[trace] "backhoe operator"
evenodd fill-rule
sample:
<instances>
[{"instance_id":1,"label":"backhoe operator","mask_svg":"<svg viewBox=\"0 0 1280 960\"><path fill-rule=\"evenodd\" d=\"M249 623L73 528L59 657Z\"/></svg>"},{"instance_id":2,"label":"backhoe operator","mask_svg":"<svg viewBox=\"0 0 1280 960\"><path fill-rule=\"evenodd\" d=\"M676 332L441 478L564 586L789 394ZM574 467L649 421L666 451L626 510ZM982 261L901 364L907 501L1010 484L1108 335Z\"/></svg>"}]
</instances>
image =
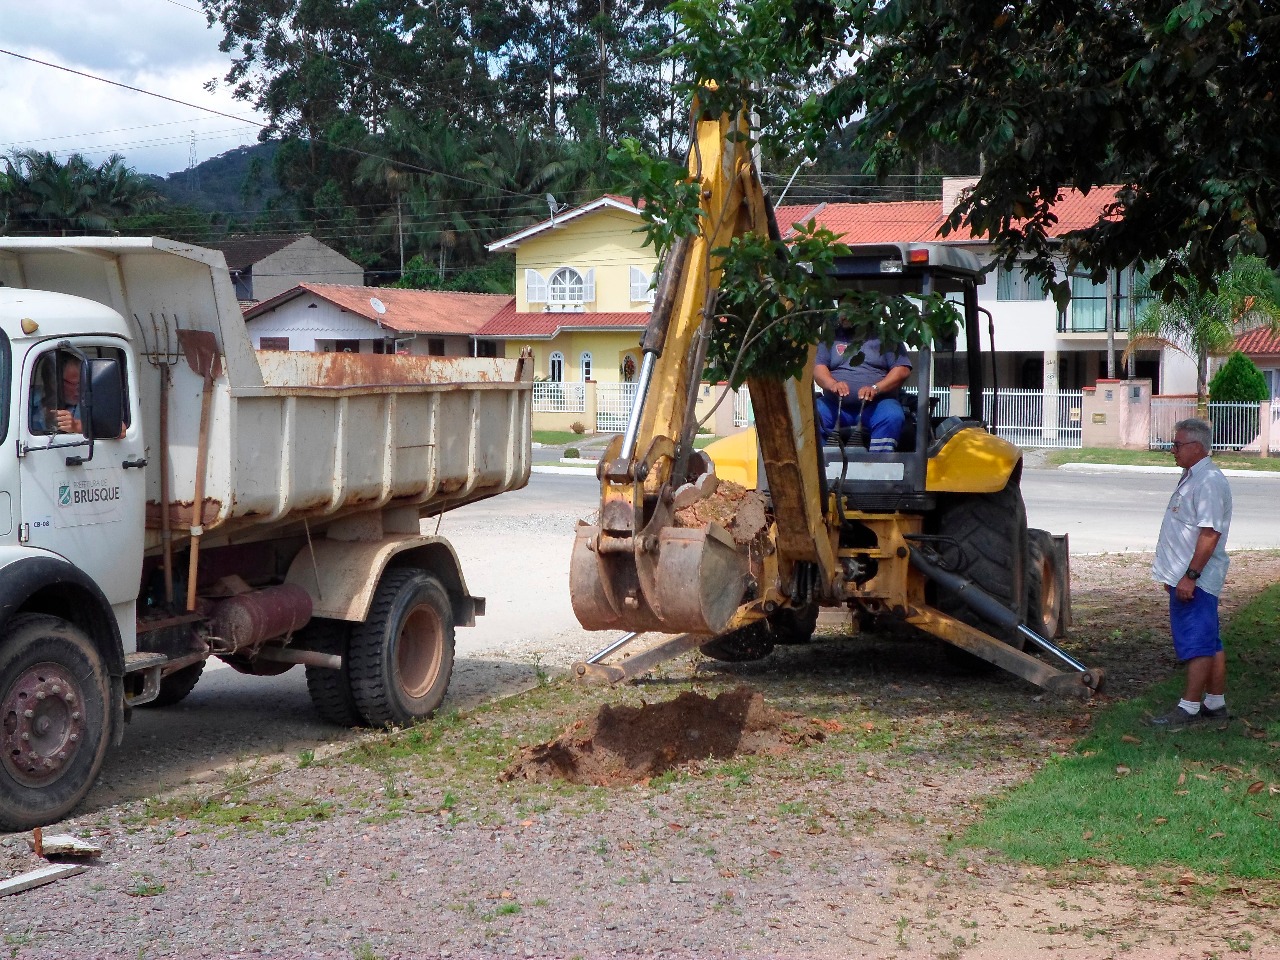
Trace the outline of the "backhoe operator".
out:
<instances>
[{"instance_id":1,"label":"backhoe operator","mask_svg":"<svg viewBox=\"0 0 1280 960\"><path fill-rule=\"evenodd\" d=\"M822 435L824 439L838 427L851 427L860 422L869 431L871 452L892 452L896 450L905 421L905 414L898 399L900 386L910 377L912 365L907 353L900 347L883 353L879 338L870 339L859 345L851 339L851 331L843 326L838 328L832 341L819 343L813 378L823 392L816 402Z\"/></svg>"}]
</instances>

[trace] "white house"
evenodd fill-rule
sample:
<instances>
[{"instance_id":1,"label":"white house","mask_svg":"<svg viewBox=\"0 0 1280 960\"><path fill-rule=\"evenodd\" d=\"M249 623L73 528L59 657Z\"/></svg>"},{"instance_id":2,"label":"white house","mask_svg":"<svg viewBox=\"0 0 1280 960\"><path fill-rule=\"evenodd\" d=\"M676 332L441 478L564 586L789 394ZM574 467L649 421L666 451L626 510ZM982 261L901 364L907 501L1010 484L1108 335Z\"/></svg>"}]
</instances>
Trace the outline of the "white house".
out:
<instances>
[{"instance_id":1,"label":"white house","mask_svg":"<svg viewBox=\"0 0 1280 960\"><path fill-rule=\"evenodd\" d=\"M477 331L512 301L510 296L503 295L303 283L267 301L251 306L244 315L254 346L259 349L368 353L403 353L434 356L499 356L500 344L477 336Z\"/></svg>"},{"instance_id":2,"label":"white house","mask_svg":"<svg viewBox=\"0 0 1280 960\"><path fill-rule=\"evenodd\" d=\"M991 312L991 326L982 331L982 343L990 350L993 327L997 382L1004 388L1039 388L1082 389L1110 376L1107 358L1109 325L1111 329L1114 376L1151 378L1155 393L1195 393L1195 365L1177 350L1139 350L1127 369L1121 358L1128 343L1127 331L1134 314L1132 270L1125 270L1101 284L1084 277L1071 278L1072 299L1062 314L1039 282L1027 280L1019 270L992 270L979 292L981 305ZM987 264L993 260L990 243L960 230L942 238L938 231L963 190L974 183L971 178L945 178L942 201L826 203L780 207L777 216L785 237L793 224L814 220L849 243L944 242L966 246ZM1065 189L1053 210L1058 219L1051 237L1094 224L1115 197L1115 188L1099 188L1087 194ZM937 354L939 376L963 375L964 354Z\"/></svg>"}]
</instances>

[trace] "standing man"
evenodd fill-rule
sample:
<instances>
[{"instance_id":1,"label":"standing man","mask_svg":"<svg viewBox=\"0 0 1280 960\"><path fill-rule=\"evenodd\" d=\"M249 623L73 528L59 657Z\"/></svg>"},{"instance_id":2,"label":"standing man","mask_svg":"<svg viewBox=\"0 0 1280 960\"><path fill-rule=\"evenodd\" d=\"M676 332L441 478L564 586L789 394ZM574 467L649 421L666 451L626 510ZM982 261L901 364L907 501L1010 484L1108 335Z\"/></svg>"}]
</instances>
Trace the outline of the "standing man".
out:
<instances>
[{"instance_id":1,"label":"standing man","mask_svg":"<svg viewBox=\"0 0 1280 960\"><path fill-rule=\"evenodd\" d=\"M1207 719L1228 719L1225 697L1226 664L1219 632L1218 599L1223 588L1229 561L1225 548L1232 512L1232 496L1225 476L1210 458L1211 428L1204 420L1189 419L1177 422L1172 453L1183 474L1164 514L1153 565L1153 579L1164 584L1169 595L1170 626L1177 658L1186 664L1187 672L1182 700L1166 714L1152 719L1152 725L1165 729L1184 728Z\"/></svg>"},{"instance_id":2,"label":"standing man","mask_svg":"<svg viewBox=\"0 0 1280 960\"><path fill-rule=\"evenodd\" d=\"M905 421L905 414L898 400L899 388L910 376L912 365L907 353L901 347L883 352L879 338L869 339L860 345L851 340L852 332L842 325L837 329L833 342L819 343L814 370L814 380L823 392L817 403L822 439L839 427L851 427L861 420L870 432L870 451L875 452L892 452L896 450Z\"/></svg>"}]
</instances>

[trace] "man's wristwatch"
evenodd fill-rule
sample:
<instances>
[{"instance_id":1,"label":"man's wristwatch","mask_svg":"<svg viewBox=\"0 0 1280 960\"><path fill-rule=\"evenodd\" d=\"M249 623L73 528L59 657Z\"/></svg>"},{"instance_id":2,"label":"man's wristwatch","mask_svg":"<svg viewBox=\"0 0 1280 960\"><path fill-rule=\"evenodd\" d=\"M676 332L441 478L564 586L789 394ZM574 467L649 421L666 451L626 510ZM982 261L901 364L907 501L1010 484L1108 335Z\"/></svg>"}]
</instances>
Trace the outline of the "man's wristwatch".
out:
<instances>
[{"instance_id":1,"label":"man's wristwatch","mask_svg":"<svg viewBox=\"0 0 1280 960\"><path fill-rule=\"evenodd\" d=\"M1194 581L1199 579L1201 575L1201 571L1188 567L1185 572L1186 577Z\"/></svg>"}]
</instances>

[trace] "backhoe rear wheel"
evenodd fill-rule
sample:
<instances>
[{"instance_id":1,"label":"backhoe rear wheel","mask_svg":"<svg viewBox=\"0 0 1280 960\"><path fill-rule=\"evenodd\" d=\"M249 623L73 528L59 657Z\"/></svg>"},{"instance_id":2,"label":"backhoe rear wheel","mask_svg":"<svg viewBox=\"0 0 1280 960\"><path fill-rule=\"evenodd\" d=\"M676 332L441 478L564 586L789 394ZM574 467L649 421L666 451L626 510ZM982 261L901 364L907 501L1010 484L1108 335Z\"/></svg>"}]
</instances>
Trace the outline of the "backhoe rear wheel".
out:
<instances>
[{"instance_id":1,"label":"backhoe rear wheel","mask_svg":"<svg viewBox=\"0 0 1280 960\"><path fill-rule=\"evenodd\" d=\"M725 662L747 662L764 658L773 651L775 642L766 620L758 620L715 638L700 646L700 652L709 658Z\"/></svg>"},{"instance_id":2,"label":"backhoe rear wheel","mask_svg":"<svg viewBox=\"0 0 1280 960\"><path fill-rule=\"evenodd\" d=\"M781 645L798 645L810 642L816 629L819 612L819 606L815 601L799 608L782 606L767 618L774 642Z\"/></svg>"},{"instance_id":3,"label":"backhoe rear wheel","mask_svg":"<svg viewBox=\"0 0 1280 960\"><path fill-rule=\"evenodd\" d=\"M407 725L430 716L444 699L454 662L454 622L450 598L441 583L422 569L399 568L386 571L376 592L366 621L353 629L350 645L349 670L354 703L367 722L375 726Z\"/></svg>"},{"instance_id":4,"label":"backhoe rear wheel","mask_svg":"<svg viewBox=\"0 0 1280 960\"><path fill-rule=\"evenodd\" d=\"M940 503L937 534L958 544L961 560L950 569L972 582L1023 619L1026 613L1026 574L1028 543L1025 507L1017 480L1012 478L1001 491L991 494L970 494L950 496ZM943 612L1021 650L1025 642L1022 636L988 621L965 604L953 592L937 587L936 606ZM949 644L946 651L967 666L980 667L987 663Z\"/></svg>"},{"instance_id":5,"label":"backhoe rear wheel","mask_svg":"<svg viewBox=\"0 0 1280 960\"><path fill-rule=\"evenodd\" d=\"M1061 634L1066 595L1066 571L1061 567L1059 555L1051 533L1038 529L1030 529L1028 535L1027 603L1026 622L1029 627L1046 639L1053 639Z\"/></svg>"}]
</instances>

